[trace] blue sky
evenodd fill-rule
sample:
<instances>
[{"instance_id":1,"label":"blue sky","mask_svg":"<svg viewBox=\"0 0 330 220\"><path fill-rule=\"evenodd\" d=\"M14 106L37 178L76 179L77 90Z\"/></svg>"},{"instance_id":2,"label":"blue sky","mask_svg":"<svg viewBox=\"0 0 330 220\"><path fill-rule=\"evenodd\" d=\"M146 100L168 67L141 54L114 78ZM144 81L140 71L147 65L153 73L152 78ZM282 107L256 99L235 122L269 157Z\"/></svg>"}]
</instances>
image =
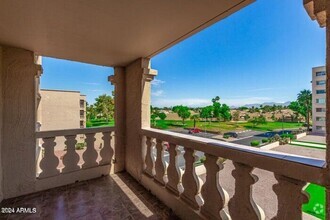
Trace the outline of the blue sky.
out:
<instances>
[{"instance_id":1,"label":"blue sky","mask_svg":"<svg viewBox=\"0 0 330 220\"><path fill-rule=\"evenodd\" d=\"M152 60L152 68L157 69L158 73L152 89L152 104L156 106L171 106L179 104L194 106L203 106L208 105L213 97L219 95L222 102L232 106L268 102L282 102L294 100L298 92L303 89L311 89L311 68L325 64L325 29L319 28L317 22L311 21L304 9L301 0L280 1L276 0L257 0L256 2L188 39L156 56ZM41 88L78 90L87 95L87 99L91 104L95 97L103 93L110 94L113 88L107 81L107 76L113 72L112 68L59 60L48 58L43 59L44 73L42 80Z\"/></svg>"}]
</instances>

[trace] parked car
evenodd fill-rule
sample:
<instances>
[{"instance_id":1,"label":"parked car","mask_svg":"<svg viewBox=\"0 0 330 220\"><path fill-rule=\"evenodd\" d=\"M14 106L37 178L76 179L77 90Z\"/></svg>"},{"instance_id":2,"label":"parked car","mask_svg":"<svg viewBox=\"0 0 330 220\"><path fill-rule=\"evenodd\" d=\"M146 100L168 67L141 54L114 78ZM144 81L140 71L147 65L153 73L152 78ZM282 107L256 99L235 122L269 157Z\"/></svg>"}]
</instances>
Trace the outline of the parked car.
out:
<instances>
[{"instance_id":1,"label":"parked car","mask_svg":"<svg viewBox=\"0 0 330 220\"><path fill-rule=\"evenodd\" d=\"M189 134L191 134L200 133L201 131L201 130L197 128L194 128L189 130Z\"/></svg>"},{"instance_id":2,"label":"parked car","mask_svg":"<svg viewBox=\"0 0 330 220\"><path fill-rule=\"evenodd\" d=\"M227 132L222 135L224 136L236 138L238 137L238 134L235 132Z\"/></svg>"}]
</instances>

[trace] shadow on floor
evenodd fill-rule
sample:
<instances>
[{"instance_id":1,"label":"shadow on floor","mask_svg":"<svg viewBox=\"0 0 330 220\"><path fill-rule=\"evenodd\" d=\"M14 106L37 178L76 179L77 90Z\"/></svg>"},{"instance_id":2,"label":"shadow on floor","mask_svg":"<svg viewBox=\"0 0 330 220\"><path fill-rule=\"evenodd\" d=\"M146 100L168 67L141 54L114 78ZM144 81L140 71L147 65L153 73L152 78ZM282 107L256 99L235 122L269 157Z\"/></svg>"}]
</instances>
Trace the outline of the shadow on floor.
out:
<instances>
[{"instance_id":1,"label":"shadow on floor","mask_svg":"<svg viewBox=\"0 0 330 220\"><path fill-rule=\"evenodd\" d=\"M88 220L109 219L119 220L126 219L179 219L171 211L171 210L150 193L127 173L119 173L121 174L112 175L91 180L85 181L32 194L11 199L7 199L0 203L0 208L31 208L31 212L36 207L36 213L28 214L4 214L0 213L0 219L57 219L61 220L70 219L84 219Z\"/></svg>"}]
</instances>

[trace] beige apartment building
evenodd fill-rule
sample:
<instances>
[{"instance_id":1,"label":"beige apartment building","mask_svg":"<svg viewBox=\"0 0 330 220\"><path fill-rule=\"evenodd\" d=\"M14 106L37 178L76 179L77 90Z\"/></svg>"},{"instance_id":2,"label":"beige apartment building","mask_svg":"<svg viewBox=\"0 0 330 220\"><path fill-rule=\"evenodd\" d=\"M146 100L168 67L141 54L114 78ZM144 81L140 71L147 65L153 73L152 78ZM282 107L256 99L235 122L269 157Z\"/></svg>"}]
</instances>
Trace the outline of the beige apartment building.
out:
<instances>
[{"instance_id":1,"label":"beige apartment building","mask_svg":"<svg viewBox=\"0 0 330 220\"><path fill-rule=\"evenodd\" d=\"M67 129L84 128L86 125L86 96L79 93L79 91L54 90L44 89L40 89L39 97L40 99L40 103L38 107L38 121L40 126L40 130L43 131L50 130Z\"/></svg>"},{"instance_id":2,"label":"beige apartment building","mask_svg":"<svg viewBox=\"0 0 330 220\"><path fill-rule=\"evenodd\" d=\"M312 103L312 109L313 107L312 113L313 125L312 130L314 133L325 134L326 128L325 124L326 116L326 71L325 66L320 66L322 67L314 67L312 70Z\"/></svg>"}]
</instances>

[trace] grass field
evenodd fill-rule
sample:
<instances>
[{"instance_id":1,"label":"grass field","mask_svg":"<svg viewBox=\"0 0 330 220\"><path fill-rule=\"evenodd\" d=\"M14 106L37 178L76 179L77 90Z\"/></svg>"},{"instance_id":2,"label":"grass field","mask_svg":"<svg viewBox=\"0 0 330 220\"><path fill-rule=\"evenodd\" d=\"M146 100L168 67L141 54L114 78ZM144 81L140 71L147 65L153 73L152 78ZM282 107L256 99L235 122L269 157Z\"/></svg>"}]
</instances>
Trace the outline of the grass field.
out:
<instances>
[{"instance_id":1,"label":"grass field","mask_svg":"<svg viewBox=\"0 0 330 220\"><path fill-rule=\"evenodd\" d=\"M321 186L314 184L309 184L305 191L309 193L310 197L309 201L308 203L303 205L302 210L303 208L303 212L307 213L321 219L325 219L325 207L326 209L325 202L325 188Z\"/></svg>"},{"instance_id":2,"label":"grass field","mask_svg":"<svg viewBox=\"0 0 330 220\"><path fill-rule=\"evenodd\" d=\"M252 123L248 122L197 122L196 127L204 131L204 130L214 132L218 132L237 131L250 129L253 130L268 131L272 131L278 129L282 129L282 122L267 122L266 124L262 124L255 127L254 127ZM192 128L193 126L193 121L191 120L186 121L184 126L182 125L182 121L176 120L156 120L156 122L151 124L153 127L163 129L169 129L177 127ZM283 128L286 129L298 128L302 126L302 123L298 123L284 122L283 124Z\"/></svg>"},{"instance_id":3,"label":"grass field","mask_svg":"<svg viewBox=\"0 0 330 220\"><path fill-rule=\"evenodd\" d=\"M114 126L114 120L107 121L103 119L94 119L86 122L86 127L101 127L110 126Z\"/></svg>"},{"instance_id":4,"label":"grass field","mask_svg":"<svg viewBox=\"0 0 330 220\"><path fill-rule=\"evenodd\" d=\"M247 130L247 129L263 131L271 131L282 128L282 122L267 122L266 124L262 124L255 127L253 127L253 124L249 122L203 122L201 121L196 123L196 127L204 131L204 130L212 132L219 132L236 131ZM186 120L184 127L181 120L156 120L155 123L151 123L152 127L163 129L169 129L179 127L189 128L193 128L194 125L192 120ZM88 121L87 120L86 127L88 127L114 126L114 120L108 121L101 119L96 119ZM283 128L286 129L299 128L303 124L299 123L283 122Z\"/></svg>"}]
</instances>

